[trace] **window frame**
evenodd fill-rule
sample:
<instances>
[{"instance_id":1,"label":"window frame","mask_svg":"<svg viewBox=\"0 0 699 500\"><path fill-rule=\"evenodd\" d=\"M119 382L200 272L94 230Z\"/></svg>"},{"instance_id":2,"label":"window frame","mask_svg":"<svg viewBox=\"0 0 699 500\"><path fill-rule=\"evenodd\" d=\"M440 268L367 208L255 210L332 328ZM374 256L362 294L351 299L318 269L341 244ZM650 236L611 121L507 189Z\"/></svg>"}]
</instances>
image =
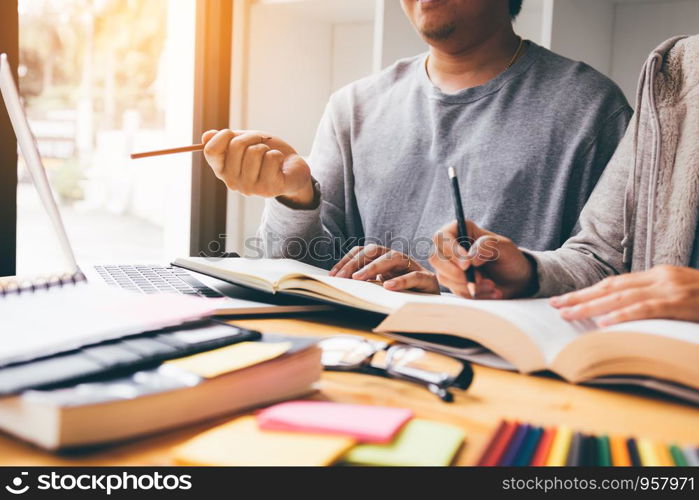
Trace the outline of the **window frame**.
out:
<instances>
[{"instance_id":1,"label":"window frame","mask_svg":"<svg viewBox=\"0 0 699 500\"><path fill-rule=\"evenodd\" d=\"M233 4L232 0L196 0L194 97L193 130L193 143L199 143L201 132L210 129L228 127L230 98ZM190 255L219 255L225 251L226 209L227 190L207 166L202 154L192 154L192 166ZM4 106L0 103L0 214L0 276L11 276L16 273L17 253L17 142ZM7 52L12 68L16 71L19 60L19 23L18 0L3 0L0 4L0 17L3 21L3 28L0 32L0 52Z\"/></svg>"},{"instance_id":2,"label":"window frame","mask_svg":"<svg viewBox=\"0 0 699 500\"><path fill-rule=\"evenodd\" d=\"M196 27L193 143L200 142L202 132L212 129L228 128L230 117L232 46L233 0L197 0ZM224 254L226 247L226 233L227 189L223 183L218 180L207 165L203 154L194 154L192 161L192 187L191 210L190 252L191 256L211 256Z\"/></svg>"},{"instance_id":3,"label":"window frame","mask_svg":"<svg viewBox=\"0 0 699 500\"><path fill-rule=\"evenodd\" d=\"M16 272L17 213L17 165L18 161L16 140L4 103L0 98L0 215L0 269L0 276L13 276ZM7 53L10 64L14 71L17 79L16 69L19 59L19 23L18 0L5 0L0 3L0 19L3 19L3 28L0 32L0 52Z\"/></svg>"}]
</instances>

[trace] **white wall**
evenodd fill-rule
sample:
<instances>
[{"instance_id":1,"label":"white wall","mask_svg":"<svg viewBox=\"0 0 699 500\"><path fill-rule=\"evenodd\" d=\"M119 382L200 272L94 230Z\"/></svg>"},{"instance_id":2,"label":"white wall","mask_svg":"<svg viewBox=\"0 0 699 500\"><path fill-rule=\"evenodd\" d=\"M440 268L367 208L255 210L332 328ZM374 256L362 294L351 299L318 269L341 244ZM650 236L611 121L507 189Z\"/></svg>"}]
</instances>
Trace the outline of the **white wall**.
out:
<instances>
[{"instance_id":1,"label":"white wall","mask_svg":"<svg viewBox=\"0 0 699 500\"><path fill-rule=\"evenodd\" d=\"M376 0L374 24L375 25L373 71L379 71L400 59L413 56L426 51L427 47L404 13L399 0Z\"/></svg>"},{"instance_id":2,"label":"white wall","mask_svg":"<svg viewBox=\"0 0 699 500\"><path fill-rule=\"evenodd\" d=\"M611 76L620 86L632 104L641 67L647 56L654 48L665 40L675 35L689 35L699 33L699 0L656 0L640 3L621 3L616 5L615 10Z\"/></svg>"},{"instance_id":3,"label":"white wall","mask_svg":"<svg viewBox=\"0 0 699 500\"><path fill-rule=\"evenodd\" d=\"M554 0L552 4L552 22L550 28L550 48L556 52L576 60L584 61L599 71L605 74L610 74L612 54L610 49L613 40L614 4L611 0Z\"/></svg>"},{"instance_id":4,"label":"white wall","mask_svg":"<svg viewBox=\"0 0 699 500\"><path fill-rule=\"evenodd\" d=\"M330 90L334 91L354 81L369 75L372 71L372 63L374 28L373 21L365 22L339 23L333 25L331 72Z\"/></svg>"},{"instance_id":5,"label":"white wall","mask_svg":"<svg viewBox=\"0 0 699 500\"><path fill-rule=\"evenodd\" d=\"M236 0L237 30L234 34L233 91L231 115L232 126L250 129L262 129L283 137L303 155L309 155L316 129L330 95L340 87L372 73L374 26L374 0L355 0L354 5L344 0L260 1ZM228 201L227 231L228 235L228 251L240 251L244 245L244 239L255 235L264 205L263 199L230 193Z\"/></svg>"},{"instance_id":6,"label":"white wall","mask_svg":"<svg viewBox=\"0 0 699 500\"><path fill-rule=\"evenodd\" d=\"M516 19L514 25L515 32L519 35L538 44L546 44L543 36L544 30L544 19L543 17L545 0L524 0L522 11Z\"/></svg>"}]
</instances>

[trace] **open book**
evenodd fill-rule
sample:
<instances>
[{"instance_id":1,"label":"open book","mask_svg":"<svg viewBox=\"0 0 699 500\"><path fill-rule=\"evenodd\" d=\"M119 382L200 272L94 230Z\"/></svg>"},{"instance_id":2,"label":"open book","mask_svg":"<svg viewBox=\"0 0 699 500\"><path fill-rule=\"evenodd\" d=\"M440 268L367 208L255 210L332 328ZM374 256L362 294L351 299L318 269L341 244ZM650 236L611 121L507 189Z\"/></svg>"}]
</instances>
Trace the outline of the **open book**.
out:
<instances>
[{"instance_id":1,"label":"open book","mask_svg":"<svg viewBox=\"0 0 699 500\"><path fill-rule=\"evenodd\" d=\"M378 284L330 276L327 270L289 259L208 258L193 257L177 259L171 264L239 285L271 293L284 293L302 296L336 304L383 314L389 314L409 302L425 301L439 303L441 297L429 294L392 292Z\"/></svg>"},{"instance_id":2,"label":"open book","mask_svg":"<svg viewBox=\"0 0 699 500\"><path fill-rule=\"evenodd\" d=\"M571 323L561 319L559 313L544 299L501 301L469 301L450 295L433 295L390 291L377 284L328 276L327 271L297 261L282 259L233 259L181 258L172 264L238 284L273 293L289 293L388 315L375 331L383 333L419 334L423 345L428 346L430 337L434 337L436 344L444 344L451 337L454 350L469 350L477 343L495 353L523 373L550 370L572 382L583 382L611 375L650 376L699 389L699 324L674 321L638 321L599 330L593 321Z\"/></svg>"},{"instance_id":3,"label":"open book","mask_svg":"<svg viewBox=\"0 0 699 500\"><path fill-rule=\"evenodd\" d=\"M523 373L551 370L570 382L585 382L611 375L638 375L658 378L699 389L699 324L687 322L663 320L636 321L599 329L593 321L568 322L560 318L559 312L550 306L545 298L507 301L466 301L437 304L408 303L390 315L376 328L377 332L397 332L405 334L419 334L423 340L431 336L449 335L476 342L502 357Z\"/></svg>"}]
</instances>

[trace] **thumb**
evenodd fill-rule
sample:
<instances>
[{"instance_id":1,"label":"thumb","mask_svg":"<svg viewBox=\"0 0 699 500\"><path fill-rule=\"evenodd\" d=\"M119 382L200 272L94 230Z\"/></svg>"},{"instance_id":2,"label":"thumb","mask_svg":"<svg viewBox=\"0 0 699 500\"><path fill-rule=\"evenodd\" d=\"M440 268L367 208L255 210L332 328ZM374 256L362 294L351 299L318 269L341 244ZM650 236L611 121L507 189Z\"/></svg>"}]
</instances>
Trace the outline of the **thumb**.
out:
<instances>
[{"instance_id":1,"label":"thumb","mask_svg":"<svg viewBox=\"0 0 699 500\"><path fill-rule=\"evenodd\" d=\"M297 154L293 153L285 158L282 167L282 173L284 177L285 185L285 191L290 192L295 192L299 191L307 186L310 180L311 175L309 166L303 158Z\"/></svg>"}]
</instances>

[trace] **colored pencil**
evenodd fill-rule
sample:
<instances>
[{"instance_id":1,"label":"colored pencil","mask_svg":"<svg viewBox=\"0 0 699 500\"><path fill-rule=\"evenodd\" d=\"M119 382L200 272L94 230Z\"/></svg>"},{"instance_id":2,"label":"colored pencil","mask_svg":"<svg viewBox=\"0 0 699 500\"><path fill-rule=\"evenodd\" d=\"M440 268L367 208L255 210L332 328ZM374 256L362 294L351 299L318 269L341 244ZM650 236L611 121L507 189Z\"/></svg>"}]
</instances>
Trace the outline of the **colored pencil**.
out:
<instances>
[{"instance_id":1,"label":"colored pencil","mask_svg":"<svg viewBox=\"0 0 699 500\"><path fill-rule=\"evenodd\" d=\"M683 449L683 453L688 466L692 466L696 467L699 466L699 451L693 447L688 446Z\"/></svg>"},{"instance_id":2,"label":"colored pencil","mask_svg":"<svg viewBox=\"0 0 699 500\"><path fill-rule=\"evenodd\" d=\"M610 449L610 441L608 435L598 436L597 457L597 464L604 467L608 467L612 465Z\"/></svg>"},{"instance_id":3,"label":"colored pencil","mask_svg":"<svg viewBox=\"0 0 699 500\"><path fill-rule=\"evenodd\" d=\"M489 445L485 453L480 460L478 465L485 466L496 466L499 462L518 426L517 422L503 421L493 437L492 447Z\"/></svg>"},{"instance_id":4,"label":"colored pencil","mask_svg":"<svg viewBox=\"0 0 699 500\"><path fill-rule=\"evenodd\" d=\"M542 427L532 427L529 431L521 448L513 464L515 466L526 466L530 464L542 435L543 431Z\"/></svg>"},{"instance_id":5,"label":"colored pencil","mask_svg":"<svg viewBox=\"0 0 699 500\"><path fill-rule=\"evenodd\" d=\"M643 466L638 448L638 445L636 439L630 437L627 441L627 446L632 467L633 466Z\"/></svg>"},{"instance_id":6,"label":"colored pencil","mask_svg":"<svg viewBox=\"0 0 699 500\"><path fill-rule=\"evenodd\" d=\"M615 466L631 466L631 459L629 454L629 450L626 439L620 436L612 436L610 439L610 446L612 465Z\"/></svg>"},{"instance_id":7,"label":"colored pencil","mask_svg":"<svg viewBox=\"0 0 699 500\"><path fill-rule=\"evenodd\" d=\"M656 443L655 448L656 454L659 460L659 464L662 466L674 466L675 464L671 454L669 446L664 443Z\"/></svg>"},{"instance_id":8,"label":"colored pencil","mask_svg":"<svg viewBox=\"0 0 699 500\"><path fill-rule=\"evenodd\" d=\"M512 466L524 443L526 437L532 426L528 424L525 424L518 427L509 444L502 456L498 464L500 466Z\"/></svg>"},{"instance_id":9,"label":"colored pencil","mask_svg":"<svg viewBox=\"0 0 699 500\"><path fill-rule=\"evenodd\" d=\"M204 150L205 145L201 143L187 146L157 150L131 154L130 159L139 159L143 158L174 154L199 151ZM271 137L261 137L261 144L271 139Z\"/></svg>"},{"instance_id":10,"label":"colored pencil","mask_svg":"<svg viewBox=\"0 0 699 500\"><path fill-rule=\"evenodd\" d=\"M531 466L545 466L547 462L551 447L557 432L555 428L551 427L544 430L537 446L533 457L530 463Z\"/></svg>"},{"instance_id":11,"label":"colored pencil","mask_svg":"<svg viewBox=\"0 0 699 500\"><path fill-rule=\"evenodd\" d=\"M675 465L680 466L686 466L688 465L684 456L680 448L676 445L670 445L670 452L673 459Z\"/></svg>"},{"instance_id":12,"label":"colored pencil","mask_svg":"<svg viewBox=\"0 0 699 500\"><path fill-rule=\"evenodd\" d=\"M596 436L591 434L587 436L583 442L583 451L582 456L581 465L586 466L595 466L599 465L598 460L598 440Z\"/></svg>"},{"instance_id":13,"label":"colored pencil","mask_svg":"<svg viewBox=\"0 0 699 500\"><path fill-rule=\"evenodd\" d=\"M637 444L638 450L641 460L643 466L658 466L662 464L657 454L656 449L653 442L647 439L641 438L637 440Z\"/></svg>"},{"instance_id":14,"label":"colored pencil","mask_svg":"<svg viewBox=\"0 0 699 500\"><path fill-rule=\"evenodd\" d=\"M565 426L560 427L552 444L551 451L546 463L547 466L564 466L566 463L572 437L572 433L571 429Z\"/></svg>"},{"instance_id":15,"label":"colored pencil","mask_svg":"<svg viewBox=\"0 0 699 500\"><path fill-rule=\"evenodd\" d=\"M189 152L200 151L204 149L204 144L193 144L195 145L181 147L158 150L138 153L130 154L131 159L137 159L158 156L166 155Z\"/></svg>"},{"instance_id":16,"label":"colored pencil","mask_svg":"<svg viewBox=\"0 0 699 500\"><path fill-rule=\"evenodd\" d=\"M584 437L584 435L578 432L575 432L571 440L565 465L568 466L577 466L581 465L581 460L582 444Z\"/></svg>"},{"instance_id":17,"label":"colored pencil","mask_svg":"<svg viewBox=\"0 0 699 500\"><path fill-rule=\"evenodd\" d=\"M496 429L493 433L488 443L484 449L476 465L484 465L484 462L487 461L492 453L495 446L498 441L499 437L502 433L507 425L507 423L505 420L501 420Z\"/></svg>"}]
</instances>

